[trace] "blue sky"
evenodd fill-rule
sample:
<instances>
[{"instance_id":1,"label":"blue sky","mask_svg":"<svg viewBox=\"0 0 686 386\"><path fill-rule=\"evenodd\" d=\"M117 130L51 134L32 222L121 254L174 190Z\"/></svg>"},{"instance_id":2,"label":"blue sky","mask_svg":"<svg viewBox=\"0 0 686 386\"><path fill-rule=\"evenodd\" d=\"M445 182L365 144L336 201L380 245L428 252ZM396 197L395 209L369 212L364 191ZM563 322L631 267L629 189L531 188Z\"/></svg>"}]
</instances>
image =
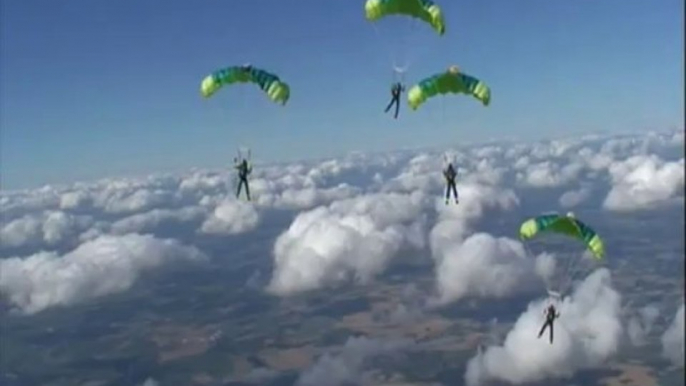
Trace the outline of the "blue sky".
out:
<instances>
[{"instance_id":1,"label":"blue sky","mask_svg":"<svg viewBox=\"0 0 686 386\"><path fill-rule=\"evenodd\" d=\"M363 0L213 1L166 0L68 1L33 0L29 1L3 1L0 11L0 97L2 185L6 189L105 176L181 169L194 166L215 167L229 164L238 144L250 146L258 159L274 161L327 156L353 150L377 150L446 144L501 138L531 139L600 131L608 132L684 128L683 2L679 0L582 0L571 2L540 0L440 1L448 23L446 36L439 38L427 27L396 20L373 27L363 17ZM402 111L398 122L383 114L392 75L387 47L399 56L407 52L414 59L406 76L409 83L457 64L466 72L484 80L492 88L492 104L487 108L465 97L435 98L417 112ZM206 101L199 97L199 81L215 68L248 62L280 75L293 89L287 107L271 104L257 88L237 87ZM410 43L402 47L385 43L409 36Z\"/></svg>"}]
</instances>

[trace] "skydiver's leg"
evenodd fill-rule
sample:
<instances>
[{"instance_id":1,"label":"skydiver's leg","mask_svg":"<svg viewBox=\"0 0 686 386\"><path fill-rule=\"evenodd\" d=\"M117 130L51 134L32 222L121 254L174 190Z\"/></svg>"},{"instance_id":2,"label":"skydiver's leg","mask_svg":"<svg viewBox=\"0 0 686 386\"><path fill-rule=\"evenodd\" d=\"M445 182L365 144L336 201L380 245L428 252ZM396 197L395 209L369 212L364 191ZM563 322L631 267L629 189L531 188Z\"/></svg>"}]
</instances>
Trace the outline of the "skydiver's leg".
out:
<instances>
[{"instance_id":1,"label":"skydiver's leg","mask_svg":"<svg viewBox=\"0 0 686 386\"><path fill-rule=\"evenodd\" d=\"M458 196L456 188L456 185L454 181L452 183L451 181L450 187L452 191L453 195L454 198L456 203L458 203Z\"/></svg>"},{"instance_id":2,"label":"skydiver's leg","mask_svg":"<svg viewBox=\"0 0 686 386\"><path fill-rule=\"evenodd\" d=\"M450 193L450 185L448 181L446 184L445 201L446 205L447 204L449 203Z\"/></svg>"},{"instance_id":3,"label":"skydiver's leg","mask_svg":"<svg viewBox=\"0 0 686 386\"><path fill-rule=\"evenodd\" d=\"M236 198L239 198L243 183L243 179L241 178L239 178L239 181L236 194Z\"/></svg>"},{"instance_id":4,"label":"skydiver's leg","mask_svg":"<svg viewBox=\"0 0 686 386\"><path fill-rule=\"evenodd\" d=\"M249 185L247 178L245 181L245 186L246 194L248 201L251 201Z\"/></svg>"},{"instance_id":5,"label":"skydiver's leg","mask_svg":"<svg viewBox=\"0 0 686 386\"><path fill-rule=\"evenodd\" d=\"M385 112L387 113L389 111L392 106L394 102L395 98L392 98L391 100L384 111Z\"/></svg>"},{"instance_id":6,"label":"skydiver's leg","mask_svg":"<svg viewBox=\"0 0 686 386\"><path fill-rule=\"evenodd\" d=\"M540 338L544 332L547 326L548 326L548 322L546 321L543 325L540 331L539 330L538 338Z\"/></svg>"},{"instance_id":7,"label":"skydiver's leg","mask_svg":"<svg viewBox=\"0 0 686 386\"><path fill-rule=\"evenodd\" d=\"M397 119L399 111L400 102L400 98L399 96L394 98L395 102L395 111L394 118Z\"/></svg>"},{"instance_id":8,"label":"skydiver's leg","mask_svg":"<svg viewBox=\"0 0 686 386\"><path fill-rule=\"evenodd\" d=\"M550 324L550 329L549 327L550 332L550 336L549 334L550 340L550 344L554 343L553 342L553 327L554 323L552 321Z\"/></svg>"}]
</instances>

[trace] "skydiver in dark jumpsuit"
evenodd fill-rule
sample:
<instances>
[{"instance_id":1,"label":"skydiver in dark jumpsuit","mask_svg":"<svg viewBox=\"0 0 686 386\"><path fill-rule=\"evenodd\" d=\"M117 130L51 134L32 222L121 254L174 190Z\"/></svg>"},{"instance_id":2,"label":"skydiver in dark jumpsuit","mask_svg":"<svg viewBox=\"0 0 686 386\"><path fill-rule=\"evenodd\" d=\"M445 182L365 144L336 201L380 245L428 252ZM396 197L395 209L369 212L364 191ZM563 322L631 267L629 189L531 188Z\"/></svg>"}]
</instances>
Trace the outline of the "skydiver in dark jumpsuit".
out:
<instances>
[{"instance_id":1,"label":"skydiver in dark jumpsuit","mask_svg":"<svg viewBox=\"0 0 686 386\"><path fill-rule=\"evenodd\" d=\"M546 316L546 320L541 329L537 337L540 338L544 332L547 326L549 328L550 333L549 336L550 344L554 343L553 342L553 325L555 319L559 318L560 313L556 312L555 306L551 304L545 311Z\"/></svg>"},{"instance_id":2,"label":"skydiver in dark jumpsuit","mask_svg":"<svg viewBox=\"0 0 686 386\"><path fill-rule=\"evenodd\" d=\"M395 110L394 117L396 120L399 112L400 98L402 92L405 91L405 87L399 82L395 82L391 88L391 92L392 98L385 110L387 113L395 103Z\"/></svg>"},{"instance_id":3,"label":"skydiver in dark jumpsuit","mask_svg":"<svg viewBox=\"0 0 686 386\"><path fill-rule=\"evenodd\" d=\"M457 205L459 203L458 198L458 194L457 192L455 179L457 174L452 164L453 163L449 163L447 168L443 172L444 176L446 180L446 192L445 201L448 205L450 197L450 193L452 192Z\"/></svg>"},{"instance_id":4,"label":"skydiver in dark jumpsuit","mask_svg":"<svg viewBox=\"0 0 686 386\"><path fill-rule=\"evenodd\" d=\"M246 159L244 159L235 167L238 171L239 182L236 195L237 199L240 195L241 189L244 184L245 186L246 195L249 202L251 200L249 186L248 181L248 177L253 169L249 165Z\"/></svg>"}]
</instances>

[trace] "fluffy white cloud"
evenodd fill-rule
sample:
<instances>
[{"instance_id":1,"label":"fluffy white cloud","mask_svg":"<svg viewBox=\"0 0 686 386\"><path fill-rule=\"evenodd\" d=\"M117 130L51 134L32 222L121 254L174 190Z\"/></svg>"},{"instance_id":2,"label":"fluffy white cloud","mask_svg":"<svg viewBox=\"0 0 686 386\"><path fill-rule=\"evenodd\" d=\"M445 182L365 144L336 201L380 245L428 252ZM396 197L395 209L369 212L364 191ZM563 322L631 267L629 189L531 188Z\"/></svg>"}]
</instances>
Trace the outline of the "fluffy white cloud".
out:
<instances>
[{"instance_id":1,"label":"fluffy white cloud","mask_svg":"<svg viewBox=\"0 0 686 386\"><path fill-rule=\"evenodd\" d=\"M156 209L146 212L126 217L115 222L111 226L111 232L115 234L142 233L151 231L163 224L174 223L182 223L196 221L207 215L206 208L194 206L177 209Z\"/></svg>"},{"instance_id":2,"label":"fluffy white cloud","mask_svg":"<svg viewBox=\"0 0 686 386\"><path fill-rule=\"evenodd\" d=\"M589 187L585 186L578 189L565 192L559 199L559 203L561 207L566 208L570 208L575 207L587 200L591 196L591 191Z\"/></svg>"},{"instance_id":3,"label":"fluffy white cloud","mask_svg":"<svg viewBox=\"0 0 686 386\"><path fill-rule=\"evenodd\" d=\"M321 207L298 215L287 231L280 235L275 244L275 268L269 288L272 292L283 295L317 288L343 280L353 276L355 280L365 282L384 270L391 258L406 244L421 246L424 238L422 209L426 207L426 198L421 194L405 195L390 193L388 194L375 194L336 202L327 207Z\"/></svg>"},{"instance_id":4,"label":"fluffy white cloud","mask_svg":"<svg viewBox=\"0 0 686 386\"><path fill-rule=\"evenodd\" d=\"M651 208L679 196L683 199L684 183L684 159L674 162L665 162L655 155L649 156L635 156L623 161L611 165L609 170L613 181L613 185L604 202L604 207L611 210L625 211Z\"/></svg>"},{"instance_id":5,"label":"fluffy white cloud","mask_svg":"<svg viewBox=\"0 0 686 386\"><path fill-rule=\"evenodd\" d=\"M210 234L225 234L227 235L241 233L255 228L258 224L260 218L259 214L253 205L240 200L230 199L226 199L217 206L212 214L201 226L201 231Z\"/></svg>"},{"instance_id":6,"label":"fluffy white cloud","mask_svg":"<svg viewBox=\"0 0 686 386\"><path fill-rule=\"evenodd\" d=\"M524 288L524 283L531 282L534 271L533 260L527 259L522 245L517 241L505 238L498 238L485 233L471 234L471 223L481 217L486 209L509 210L518 204L518 199L512 191L480 185L464 185L459 188L461 199L459 205L438 205L439 217L438 221L431 231L430 236L432 256L435 262L436 280L439 303L447 303L468 296L499 297L513 293L515 289Z\"/></svg>"},{"instance_id":7,"label":"fluffy white cloud","mask_svg":"<svg viewBox=\"0 0 686 386\"><path fill-rule=\"evenodd\" d=\"M38 248L49 246L54 246L62 243L75 241L77 236L83 231L93 224L93 219L88 216L81 216L73 215L60 211L47 211L37 214L28 214L2 225L0 229L0 249L31 246Z\"/></svg>"},{"instance_id":8,"label":"fluffy white cloud","mask_svg":"<svg viewBox=\"0 0 686 386\"><path fill-rule=\"evenodd\" d=\"M683 367L684 363L685 352L684 329L684 321L685 315L684 304L682 303L677 312L671 324L662 336L661 339L663 347L663 355L670 360L676 366Z\"/></svg>"},{"instance_id":9,"label":"fluffy white cloud","mask_svg":"<svg viewBox=\"0 0 686 386\"><path fill-rule=\"evenodd\" d=\"M291 188L287 188L281 191L267 192L258 196L256 200L257 204L264 207L270 207L288 209L306 209L317 205L324 204L334 201L352 197L359 193L360 190L347 184L341 184L330 188L318 188L314 186L302 187L297 189ZM260 180L258 183L264 181Z\"/></svg>"},{"instance_id":10,"label":"fluffy white cloud","mask_svg":"<svg viewBox=\"0 0 686 386\"><path fill-rule=\"evenodd\" d=\"M436 270L439 297L439 301L445 303L469 296L500 298L510 296L518 290L528 287L527 284L537 282L535 275L534 260L527 257L522 244L518 241L502 237L497 238L485 233L478 233L469 237L461 244L448 251Z\"/></svg>"},{"instance_id":11,"label":"fluffy white cloud","mask_svg":"<svg viewBox=\"0 0 686 386\"><path fill-rule=\"evenodd\" d=\"M87 242L63 256L48 252L43 252L24 258L17 257L0 260L0 293L9 300L12 305L25 313L35 313L52 306L73 304L84 300L128 289L143 271L161 265L167 260L188 259L196 259L204 256L195 248L184 246L173 240L160 240L152 237L132 234L120 237L110 236L103 236Z\"/></svg>"},{"instance_id":12,"label":"fluffy white cloud","mask_svg":"<svg viewBox=\"0 0 686 386\"><path fill-rule=\"evenodd\" d=\"M629 337L631 343L635 346L642 346L646 344L647 336L652 330L655 322L659 316L660 313L658 308L654 305L647 305L638 310L635 315L632 316L627 324L626 331Z\"/></svg>"},{"instance_id":13,"label":"fluffy white cloud","mask_svg":"<svg viewBox=\"0 0 686 386\"><path fill-rule=\"evenodd\" d=\"M535 164L529 165L523 173L518 173L517 177L520 182L533 187L542 188L562 186L570 183L578 177L585 166L577 163L571 163L561 166L551 161L544 161Z\"/></svg>"},{"instance_id":14,"label":"fluffy white cloud","mask_svg":"<svg viewBox=\"0 0 686 386\"><path fill-rule=\"evenodd\" d=\"M491 346L480 352L469 361L465 377L467 384L471 386L480 385L492 380L499 380L517 384L540 381L548 378L569 377L580 369L598 366L613 355L618 348L623 332L621 321L620 295L611 287L609 270L600 269L589 275L570 297L566 298L558 307L561 317L555 322L554 343L550 344L548 339L538 339L537 335L544 321L544 311L548 304L545 300L534 301L519 318L501 346Z\"/></svg>"}]
</instances>

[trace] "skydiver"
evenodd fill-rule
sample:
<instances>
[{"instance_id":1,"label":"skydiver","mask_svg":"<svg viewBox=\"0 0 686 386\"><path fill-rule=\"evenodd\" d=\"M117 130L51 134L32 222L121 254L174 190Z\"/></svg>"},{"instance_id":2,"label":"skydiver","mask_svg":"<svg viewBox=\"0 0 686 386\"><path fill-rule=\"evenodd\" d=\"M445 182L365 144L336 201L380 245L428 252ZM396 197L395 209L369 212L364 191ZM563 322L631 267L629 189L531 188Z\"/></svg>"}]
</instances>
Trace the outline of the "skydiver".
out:
<instances>
[{"instance_id":1,"label":"skydiver","mask_svg":"<svg viewBox=\"0 0 686 386\"><path fill-rule=\"evenodd\" d=\"M546 320L543 325L538 335L539 339L545 331L546 327L549 327L550 334L549 335L550 344L554 343L553 342L553 328L554 320L560 317L560 313L556 312L556 310L553 304L550 304L548 308L544 312L546 316Z\"/></svg>"},{"instance_id":2,"label":"skydiver","mask_svg":"<svg viewBox=\"0 0 686 386\"><path fill-rule=\"evenodd\" d=\"M240 67L242 71L249 72L252 70L252 65L249 63L247 63L241 66Z\"/></svg>"},{"instance_id":3,"label":"skydiver","mask_svg":"<svg viewBox=\"0 0 686 386\"><path fill-rule=\"evenodd\" d=\"M252 171L252 167L248 163L247 159L242 159L242 161L237 165L235 167L238 171L239 182L236 195L237 199L240 195L241 189L244 184L245 186L246 195L249 202L251 200L249 186L248 181L248 177Z\"/></svg>"},{"instance_id":4,"label":"skydiver","mask_svg":"<svg viewBox=\"0 0 686 386\"><path fill-rule=\"evenodd\" d=\"M399 110L400 100L401 93L405 91L405 87L399 82L395 82L391 88L391 92L392 98L385 110L387 113L395 103L395 109L394 118L397 119L398 114Z\"/></svg>"},{"instance_id":5,"label":"skydiver","mask_svg":"<svg viewBox=\"0 0 686 386\"><path fill-rule=\"evenodd\" d=\"M456 204L459 203L455 180L457 173L452 164L453 163L449 163L447 168L443 172L444 176L446 180L446 189L445 204L449 204L450 194L452 191Z\"/></svg>"}]
</instances>

